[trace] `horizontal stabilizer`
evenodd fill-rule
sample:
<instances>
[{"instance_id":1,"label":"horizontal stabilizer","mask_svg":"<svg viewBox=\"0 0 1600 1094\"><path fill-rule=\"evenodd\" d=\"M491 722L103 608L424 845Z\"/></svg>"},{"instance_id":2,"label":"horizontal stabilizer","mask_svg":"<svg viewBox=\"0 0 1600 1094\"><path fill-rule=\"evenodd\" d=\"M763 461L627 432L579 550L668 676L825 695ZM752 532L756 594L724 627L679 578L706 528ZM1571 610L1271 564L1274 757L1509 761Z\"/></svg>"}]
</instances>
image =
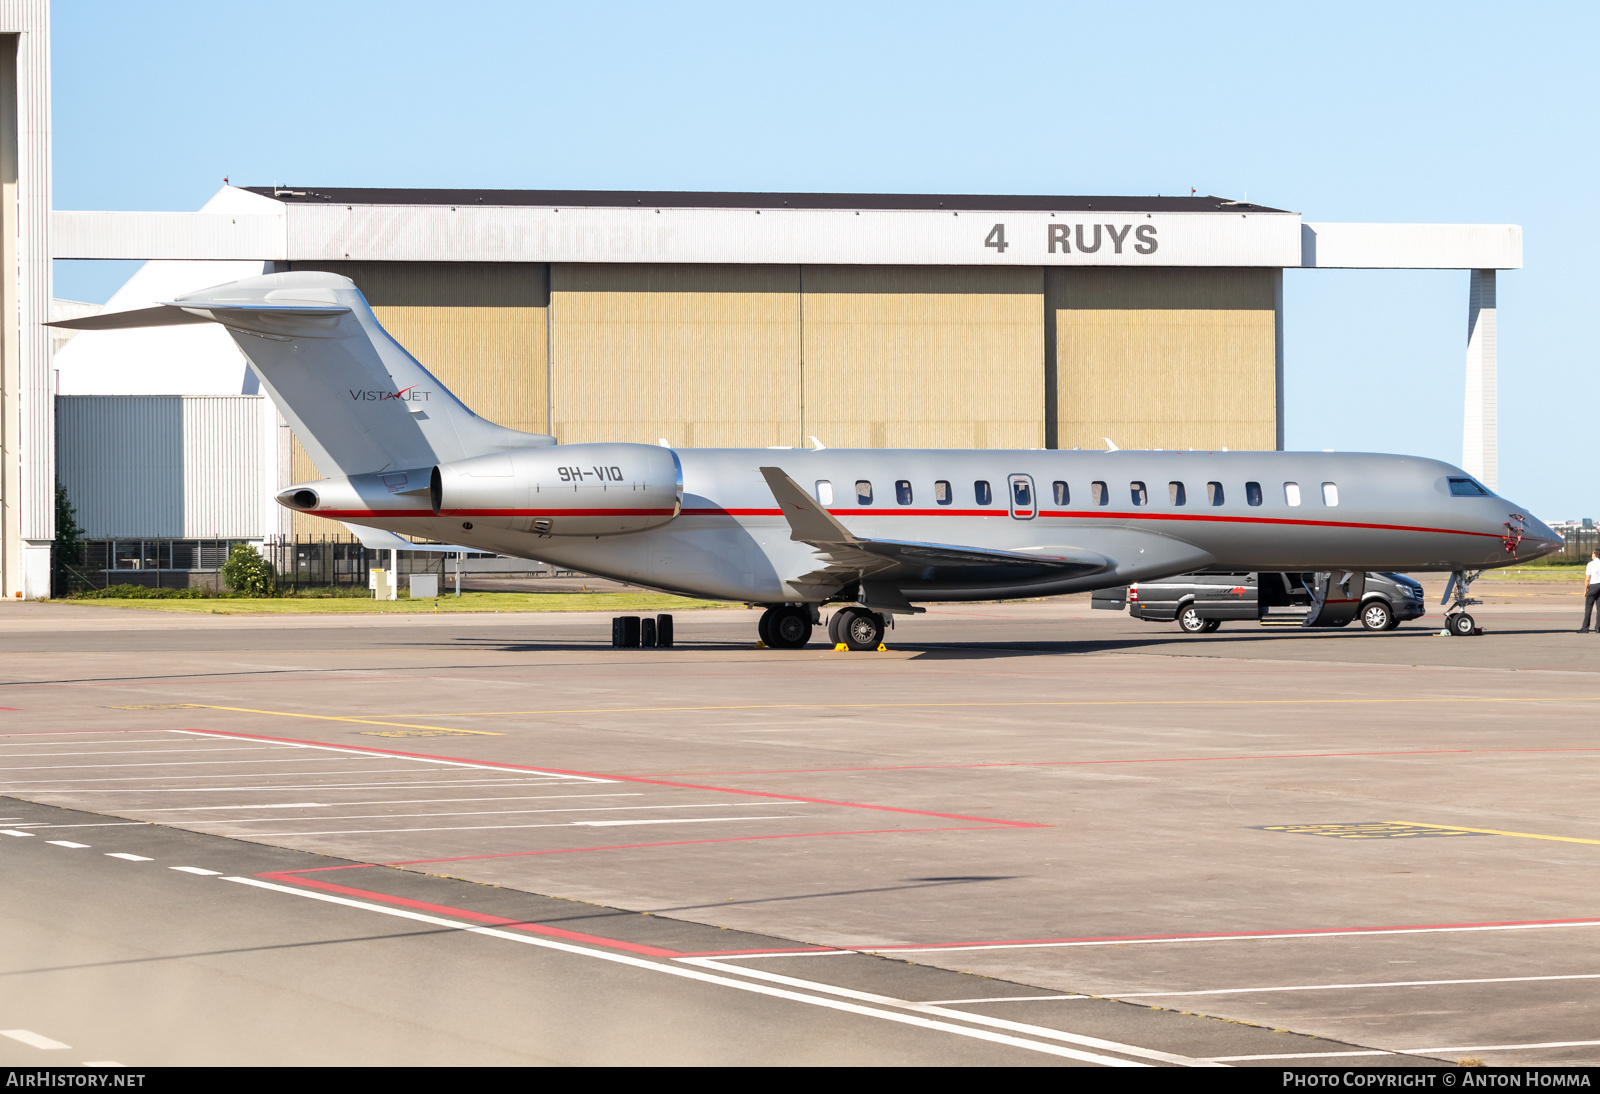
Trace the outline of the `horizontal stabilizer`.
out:
<instances>
[{"instance_id":1,"label":"horizontal stabilizer","mask_svg":"<svg viewBox=\"0 0 1600 1094\"><path fill-rule=\"evenodd\" d=\"M373 527L345 522L340 522L360 541L363 547L369 550L397 550L439 553L482 553L481 549L455 545L431 543L425 544L414 543L396 533Z\"/></svg>"},{"instance_id":2,"label":"horizontal stabilizer","mask_svg":"<svg viewBox=\"0 0 1600 1094\"><path fill-rule=\"evenodd\" d=\"M141 328L204 323L212 321L206 317L190 313L175 305L160 305L148 308L99 314L78 318L58 321L44 324L49 327L72 330L89 331Z\"/></svg>"}]
</instances>

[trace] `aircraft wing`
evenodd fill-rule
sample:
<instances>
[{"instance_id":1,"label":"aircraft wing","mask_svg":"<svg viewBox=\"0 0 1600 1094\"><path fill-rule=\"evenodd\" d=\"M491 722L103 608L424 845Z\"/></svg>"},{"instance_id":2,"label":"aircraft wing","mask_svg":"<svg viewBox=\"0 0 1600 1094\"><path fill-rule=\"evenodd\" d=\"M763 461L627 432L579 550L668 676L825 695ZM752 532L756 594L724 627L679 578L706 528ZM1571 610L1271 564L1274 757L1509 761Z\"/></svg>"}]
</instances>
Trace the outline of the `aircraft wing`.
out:
<instances>
[{"instance_id":1,"label":"aircraft wing","mask_svg":"<svg viewBox=\"0 0 1600 1094\"><path fill-rule=\"evenodd\" d=\"M860 572L863 576L901 567L914 570L983 568L1060 574L1091 573L1111 566L1111 561L1090 551L1046 549L1037 553L1009 551L960 545L862 538L854 535L780 468L764 466L760 469L791 528L791 540L812 545L831 562L828 570Z\"/></svg>"}]
</instances>

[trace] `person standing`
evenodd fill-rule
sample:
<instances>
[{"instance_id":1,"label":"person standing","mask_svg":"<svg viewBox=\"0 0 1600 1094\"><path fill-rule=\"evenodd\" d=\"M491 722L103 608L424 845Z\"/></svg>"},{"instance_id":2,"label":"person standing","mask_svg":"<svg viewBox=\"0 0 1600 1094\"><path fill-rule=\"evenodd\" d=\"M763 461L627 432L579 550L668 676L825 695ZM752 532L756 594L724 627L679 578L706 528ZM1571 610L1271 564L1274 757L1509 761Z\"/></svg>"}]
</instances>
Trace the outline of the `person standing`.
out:
<instances>
[{"instance_id":1,"label":"person standing","mask_svg":"<svg viewBox=\"0 0 1600 1094\"><path fill-rule=\"evenodd\" d=\"M1587 633L1590 629L1591 616L1595 614L1597 604L1600 600L1600 549L1596 549L1585 568L1585 611L1582 625L1578 633ZM1596 619L1596 631L1600 633L1600 619Z\"/></svg>"}]
</instances>

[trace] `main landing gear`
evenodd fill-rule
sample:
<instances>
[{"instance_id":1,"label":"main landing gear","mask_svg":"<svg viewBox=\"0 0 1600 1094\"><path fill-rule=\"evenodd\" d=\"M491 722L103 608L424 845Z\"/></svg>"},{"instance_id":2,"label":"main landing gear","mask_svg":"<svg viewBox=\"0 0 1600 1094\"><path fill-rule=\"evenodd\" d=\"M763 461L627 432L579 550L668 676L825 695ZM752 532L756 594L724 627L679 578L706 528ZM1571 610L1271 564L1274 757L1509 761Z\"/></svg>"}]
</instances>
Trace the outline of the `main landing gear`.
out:
<instances>
[{"instance_id":1,"label":"main landing gear","mask_svg":"<svg viewBox=\"0 0 1600 1094\"><path fill-rule=\"evenodd\" d=\"M1465 571L1455 571L1447 584L1442 602L1450 605L1445 620L1445 632L1451 636L1473 636L1483 634L1474 619L1465 609L1482 603L1480 599L1469 598L1468 594L1471 584L1484 572L1480 570L1469 573Z\"/></svg>"},{"instance_id":2,"label":"main landing gear","mask_svg":"<svg viewBox=\"0 0 1600 1094\"><path fill-rule=\"evenodd\" d=\"M777 649L802 649L811 641L818 614L816 606L788 604L768 607L758 621L758 632L763 645ZM883 642L887 624L884 616L860 605L843 607L829 618L827 629L829 641L835 647L842 644L852 651L876 651Z\"/></svg>"}]
</instances>

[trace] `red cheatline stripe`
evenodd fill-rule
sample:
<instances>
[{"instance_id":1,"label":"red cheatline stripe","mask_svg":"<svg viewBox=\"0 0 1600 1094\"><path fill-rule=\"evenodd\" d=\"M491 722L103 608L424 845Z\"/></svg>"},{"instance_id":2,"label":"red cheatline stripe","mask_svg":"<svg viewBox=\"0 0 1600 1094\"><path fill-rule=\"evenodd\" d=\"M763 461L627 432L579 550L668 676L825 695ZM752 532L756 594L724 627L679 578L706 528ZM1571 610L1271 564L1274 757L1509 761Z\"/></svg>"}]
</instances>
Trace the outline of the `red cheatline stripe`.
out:
<instances>
[{"instance_id":1,"label":"red cheatline stripe","mask_svg":"<svg viewBox=\"0 0 1600 1094\"><path fill-rule=\"evenodd\" d=\"M777 774L836 773L867 771L968 769L1022 767L1195 762L1214 762L1322 758L1347 758L1424 755L1598 752L1600 748L1575 747L1571 748L1507 749L1398 750L1394 751L1236 755L1197 757L1170 757L1045 761L1025 761L958 764L891 765L836 768L811 768L669 773L663 777L764 775Z\"/></svg>"},{"instance_id":2,"label":"red cheatline stripe","mask_svg":"<svg viewBox=\"0 0 1600 1094\"><path fill-rule=\"evenodd\" d=\"M966 831L991 831L993 826L960 826L932 828L829 831L695 839L644 843L483 854L419 860L409 860L383 863L387 867L400 867L449 862L550 855L597 851L640 849L734 842L839 836ZM341 869L350 867L332 867L320 869ZM1032 825L1028 827L1049 827L1044 825Z\"/></svg>"},{"instance_id":3,"label":"red cheatline stripe","mask_svg":"<svg viewBox=\"0 0 1600 1094\"><path fill-rule=\"evenodd\" d=\"M263 878L381 903L460 918L476 923L509 928L539 935L656 957L676 957L684 955L679 951L613 939L479 912L294 876L293 872L272 872L255 875Z\"/></svg>"},{"instance_id":4,"label":"red cheatline stripe","mask_svg":"<svg viewBox=\"0 0 1600 1094\"><path fill-rule=\"evenodd\" d=\"M1354 927L1338 927L1299 929L1116 936L1093 936L1014 940L1001 940L888 945L859 948L873 952L979 947L1021 947L1053 944L1196 940L1248 938L1309 937L1361 933L1381 934L1394 932L1459 930L1504 927L1525 927L1567 925L1600 925L1600 918L1583 918L1465 923L1424 924Z\"/></svg>"},{"instance_id":5,"label":"red cheatline stripe","mask_svg":"<svg viewBox=\"0 0 1600 1094\"><path fill-rule=\"evenodd\" d=\"M759 797L812 804L824 804L842 807L975 822L1003 827L1024 828L1052 827L1046 824L998 819L810 797L679 782L650 777L606 774L539 767L490 761L438 756L393 750L212 730L188 730L199 734L336 748L346 751L480 765L504 770L567 775Z\"/></svg>"},{"instance_id":6,"label":"red cheatline stripe","mask_svg":"<svg viewBox=\"0 0 1600 1094\"><path fill-rule=\"evenodd\" d=\"M1109 511L1040 511L1037 517L1057 519L1186 521L1369 530L1388 530L1504 539L1503 533L1380 523L1328 521L1267 517ZM438 516L456 517L469 516L495 517L520 516L546 517L559 516L650 516L671 515L671 509L575 509L571 510L495 509L455 509L442 511ZM829 513L838 516L876 517L891 516L981 516L1011 519L1008 510L909 509L911 508L882 508L829 509ZM341 519L420 517L432 518L436 516L431 509L351 510L310 510L310 515ZM712 506L681 509L683 516L783 516L779 508L725 508Z\"/></svg>"}]
</instances>

